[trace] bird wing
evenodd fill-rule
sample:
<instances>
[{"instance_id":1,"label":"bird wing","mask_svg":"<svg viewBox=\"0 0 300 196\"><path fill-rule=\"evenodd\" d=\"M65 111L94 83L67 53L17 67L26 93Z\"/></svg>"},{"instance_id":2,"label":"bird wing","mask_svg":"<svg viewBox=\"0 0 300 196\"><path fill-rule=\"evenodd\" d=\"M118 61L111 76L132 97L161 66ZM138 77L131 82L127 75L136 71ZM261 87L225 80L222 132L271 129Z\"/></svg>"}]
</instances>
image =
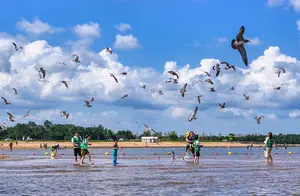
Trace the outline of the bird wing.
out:
<instances>
[{"instance_id":1,"label":"bird wing","mask_svg":"<svg viewBox=\"0 0 300 196\"><path fill-rule=\"evenodd\" d=\"M11 43L14 45L15 49L16 51L17 49L17 45L15 43Z\"/></svg>"},{"instance_id":2,"label":"bird wing","mask_svg":"<svg viewBox=\"0 0 300 196\"><path fill-rule=\"evenodd\" d=\"M222 62L219 64L225 64L227 68L228 67L230 66L228 62Z\"/></svg>"},{"instance_id":3,"label":"bird wing","mask_svg":"<svg viewBox=\"0 0 300 196\"><path fill-rule=\"evenodd\" d=\"M236 40L239 41L243 40L243 36L245 29L245 28L246 27L242 26L239 31L236 37Z\"/></svg>"},{"instance_id":4,"label":"bird wing","mask_svg":"<svg viewBox=\"0 0 300 196\"><path fill-rule=\"evenodd\" d=\"M7 103L7 101L4 97L0 97L5 101L3 102Z\"/></svg>"},{"instance_id":5,"label":"bird wing","mask_svg":"<svg viewBox=\"0 0 300 196\"><path fill-rule=\"evenodd\" d=\"M68 85L66 81L62 81L62 82L66 87L67 89L68 87Z\"/></svg>"},{"instance_id":6,"label":"bird wing","mask_svg":"<svg viewBox=\"0 0 300 196\"><path fill-rule=\"evenodd\" d=\"M13 89L15 92L16 94L17 92L17 91L14 87Z\"/></svg>"},{"instance_id":7,"label":"bird wing","mask_svg":"<svg viewBox=\"0 0 300 196\"><path fill-rule=\"evenodd\" d=\"M198 110L198 106L197 105L194 111L194 115L196 115Z\"/></svg>"},{"instance_id":8,"label":"bird wing","mask_svg":"<svg viewBox=\"0 0 300 196\"><path fill-rule=\"evenodd\" d=\"M185 91L187 87L187 83L185 83L183 88Z\"/></svg>"},{"instance_id":9,"label":"bird wing","mask_svg":"<svg viewBox=\"0 0 300 196\"><path fill-rule=\"evenodd\" d=\"M118 84L118 81L116 77L115 78L114 74L110 73L110 76L114 78L114 79Z\"/></svg>"},{"instance_id":10,"label":"bird wing","mask_svg":"<svg viewBox=\"0 0 300 196\"><path fill-rule=\"evenodd\" d=\"M244 93L243 95L245 98L246 100L247 98L247 97Z\"/></svg>"},{"instance_id":11,"label":"bird wing","mask_svg":"<svg viewBox=\"0 0 300 196\"><path fill-rule=\"evenodd\" d=\"M207 72L205 71L204 73L208 74L206 75L210 77L211 75Z\"/></svg>"},{"instance_id":12,"label":"bird wing","mask_svg":"<svg viewBox=\"0 0 300 196\"><path fill-rule=\"evenodd\" d=\"M30 111L31 110L28 110L27 115L29 115Z\"/></svg>"},{"instance_id":13,"label":"bird wing","mask_svg":"<svg viewBox=\"0 0 300 196\"><path fill-rule=\"evenodd\" d=\"M220 70L217 70L216 74L216 78L220 73Z\"/></svg>"},{"instance_id":14,"label":"bird wing","mask_svg":"<svg viewBox=\"0 0 300 196\"><path fill-rule=\"evenodd\" d=\"M231 68L235 71L236 71L236 67L235 66L231 66Z\"/></svg>"},{"instance_id":15,"label":"bird wing","mask_svg":"<svg viewBox=\"0 0 300 196\"><path fill-rule=\"evenodd\" d=\"M200 97L202 96L199 96L197 97L198 101L199 105L200 104L200 100L201 102Z\"/></svg>"},{"instance_id":16,"label":"bird wing","mask_svg":"<svg viewBox=\"0 0 300 196\"><path fill-rule=\"evenodd\" d=\"M8 112L7 113L9 116L9 118L12 118L14 116Z\"/></svg>"},{"instance_id":17,"label":"bird wing","mask_svg":"<svg viewBox=\"0 0 300 196\"><path fill-rule=\"evenodd\" d=\"M239 45L241 46L238 46L238 50L242 58L245 65L248 66L248 60L246 50L244 46L243 45Z\"/></svg>"}]
</instances>

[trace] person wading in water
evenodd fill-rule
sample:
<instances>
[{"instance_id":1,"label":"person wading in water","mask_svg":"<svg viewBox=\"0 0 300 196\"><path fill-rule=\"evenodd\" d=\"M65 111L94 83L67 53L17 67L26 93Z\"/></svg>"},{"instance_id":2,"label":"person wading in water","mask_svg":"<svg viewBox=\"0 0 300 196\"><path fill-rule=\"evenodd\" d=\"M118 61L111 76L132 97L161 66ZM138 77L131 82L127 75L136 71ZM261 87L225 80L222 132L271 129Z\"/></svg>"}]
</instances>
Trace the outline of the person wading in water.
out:
<instances>
[{"instance_id":1,"label":"person wading in water","mask_svg":"<svg viewBox=\"0 0 300 196\"><path fill-rule=\"evenodd\" d=\"M79 163L77 161L77 156L79 155L81 160L82 156L81 158L81 150L80 145L82 141L81 137L79 136L78 132L75 132L73 137L72 137L71 141L73 145L74 151L74 156L75 164Z\"/></svg>"}]
</instances>

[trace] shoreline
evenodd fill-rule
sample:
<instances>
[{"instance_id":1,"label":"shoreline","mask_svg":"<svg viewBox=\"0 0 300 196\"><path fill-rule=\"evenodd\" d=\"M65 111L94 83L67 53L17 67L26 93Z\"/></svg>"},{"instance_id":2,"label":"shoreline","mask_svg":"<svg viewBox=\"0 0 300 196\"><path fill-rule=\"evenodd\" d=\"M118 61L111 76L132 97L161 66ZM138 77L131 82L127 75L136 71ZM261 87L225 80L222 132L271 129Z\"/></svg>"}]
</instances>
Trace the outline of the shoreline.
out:
<instances>
[{"instance_id":1,"label":"shoreline","mask_svg":"<svg viewBox=\"0 0 300 196\"><path fill-rule=\"evenodd\" d=\"M119 142L119 146L123 148L185 148L186 144L184 141L180 142L164 141L156 143L134 142L128 142L124 141L126 142ZM13 149L43 149L43 144L47 142L47 146L48 150L52 145L58 144L63 148L73 148L71 142L64 141L58 142L60 141L18 141L18 142L17 146L15 141L13 141ZM227 147L234 148L239 148L244 147L245 149L247 145L251 145L251 144L247 144L235 142L202 142L200 141L204 148L213 148L211 147L218 148L229 148ZM104 141L99 142L95 142L91 141L91 146L88 147L91 148L112 148L112 147L114 143L112 142L102 142ZM0 141L1 145L0 146L0 150L9 148L8 145L11 141ZM287 145L287 147L300 147L299 143L294 145ZM253 144L252 143L253 147L259 147L263 145L262 143L260 144ZM283 145L278 145L278 147L283 147ZM40 144L42 144L42 148L40 148Z\"/></svg>"}]
</instances>

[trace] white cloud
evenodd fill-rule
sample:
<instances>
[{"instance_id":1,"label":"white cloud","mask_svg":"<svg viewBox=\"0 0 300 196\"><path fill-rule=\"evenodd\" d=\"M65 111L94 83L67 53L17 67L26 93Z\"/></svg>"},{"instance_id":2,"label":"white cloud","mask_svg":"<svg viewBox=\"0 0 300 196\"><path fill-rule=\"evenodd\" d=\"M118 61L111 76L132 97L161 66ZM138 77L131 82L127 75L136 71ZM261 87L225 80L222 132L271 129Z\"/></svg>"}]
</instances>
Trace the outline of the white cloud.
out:
<instances>
[{"instance_id":1,"label":"white cloud","mask_svg":"<svg viewBox=\"0 0 300 196\"><path fill-rule=\"evenodd\" d=\"M125 23L121 23L114 26L114 27L121 32L123 32L127 30L132 29L131 25Z\"/></svg>"},{"instance_id":2,"label":"white cloud","mask_svg":"<svg viewBox=\"0 0 300 196\"><path fill-rule=\"evenodd\" d=\"M49 34L60 32L65 30L62 28L58 28L51 26L47 23L42 22L37 16L32 22L28 21L25 19L24 18L17 22L16 26L18 29L30 34L39 35L46 33L51 33Z\"/></svg>"},{"instance_id":3,"label":"white cloud","mask_svg":"<svg viewBox=\"0 0 300 196\"><path fill-rule=\"evenodd\" d=\"M226 37L219 37L221 38L217 38L217 41L221 43L223 43L228 42L228 38Z\"/></svg>"},{"instance_id":4,"label":"white cloud","mask_svg":"<svg viewBox=\"0 0 300 196\"><path fill-rule=\"evenodd\" d=\"M289 0L291 6L293 6L293 7L296 11L300 11L300 0Z\"/></svg>"},{"instance_id":5,"label":"white cloud","mask_svg":"<svg viewBox=\"0 0 300 196\"><path fill-rule=\"evenodd\" d=\"M174 118L184 117L186 118L190 115L191 115L193 111L192 110L184 109L186 108L176 107L172 107L168 110L167 111L168 115L172 114L171 115L171 117Z\"/></svg>"},{"instance_id":6,"label":"white cloud","mask_svg":"<svg viewBox=\"0 0 300 196\"><path fill-rule=\"evenodd\" d=\"M290 111L289 116L292 118L298 118L296 117L300 116L300 110L295 110L291 112Z\"/></svg>"},{"instance_id":7,"label":"white cloud","mask_svg":"<svg viewBox=\"0 0 300 196\"><path fill-rule=\"evenodd\" d=\"M260 44L261 42L262 41L258 38L257 37L253 38L249 38L249 40L252 41L248 44L252 45L256 45L255 46Z\"/></svg>"},{"instance_id":8,"label":"white cloud","mask_svg":"<svg viewBox=\"0 0 300 196\"><path fill-rule=\"evenodd\" d=\"M284 0L268 0L267 3L269 6L277 6L282 4Z\"/></svg>"},{"instance_id":9,"label":"white cloud","mask_svg":"<svg viewBox=\"0 0 300 196\"><path fill-rule=\"evenodd\" d=\"M100 27L98 23L97 23L89 22L91 23L81 24L77 24L74 28L74 32L81 38L97 38L101 36L100 29Z\"/></svg>"},{"instance_id":10,"label":"white cloud","mask_svg":"<svg viewBox=\"0 0 300 196\"><path fill-rule=\"evenodd\" d=\"M117 35L116 36L116 40L114 44L114 47L120 49L133 49L141 47L141 46L137 38L130 34L131 35L127 35L123 36L119 34Z\"/></svg>"},{"instance_id":11,"label":"white cloud","mask_svg":"<svg viewBox=\"0 0 300 196\"><path fill-rule=\"evenodd\" d=\"M269 115L265 115L266 119L271 120L278 120L278 118L276 114L267 114Z\"/></svg>"},{"instance_id":12,"label":"white cloud","mask_svg":"<svg viewBox=\"0 0 300 196\"><path fill-rule=\"evenodd\" d=\"M298 20L297 22L296 20L297 30L300 31L300 20Z\"/></svg>"}]
</instances>

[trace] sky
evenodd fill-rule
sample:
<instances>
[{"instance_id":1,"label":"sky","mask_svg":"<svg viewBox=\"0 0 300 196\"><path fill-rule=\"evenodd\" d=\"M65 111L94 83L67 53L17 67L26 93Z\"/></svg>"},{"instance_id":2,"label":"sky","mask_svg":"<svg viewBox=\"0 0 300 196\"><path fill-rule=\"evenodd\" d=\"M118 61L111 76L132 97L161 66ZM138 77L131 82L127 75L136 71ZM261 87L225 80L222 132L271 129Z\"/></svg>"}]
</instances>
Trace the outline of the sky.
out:
<instances>
[{"instance_id":1,"label":"sky","mask_svg":"<svg viewBox=\"0 0 300 196\"><path fill-rule=\"evenodd\" d=\"M0 95L10 101L10 105L0 104L0 121L10 126L31 121L40 124L49 119L54 123L69 123L83 126L102 125L115 131L126 129L141 133L145 124L157 131L165 133L175 130L179 135L184 135L186 131L193 130L198 133L215 134L221 133L225 135L231 132L238 134L257 133L298 133L300 110L299 100L300 96L300 0L254 0L244 1L241 8L238 0L225 1L209 0L113 0L103 1L91 0L87 2L77 0L51 1L46 2L33 0L23 1L12 0L1 3L3 10L0 14ZM231 48L231 40L235 38L241 26L245 26L244 37L252 42L245 44L249 65L245 66L238 51ZM235 73L232 69L226 70L221 64L221 74L217 77L212 67L224 60L237 68ZM178 84L165 82L173 76L166 72L172 70L179 74ZM46 76L43 82L39 81L38 71L42 66L46 71ZM198 105L197 119L189 123L188 119ZM186 82L188 84L185 97L181 97L180 90ZM84 107L84 100L89 100L95 98L91 108ZM279 78L276 73L278 65L286 70ZM213 86L203 81L209 78L204 71L210 72ZM8 122L7 111L14 115L16 122ZM256 115L264 115L261 124L257 124L255 119ZM69 120L60 116L62 110L70 114ZM73 53L79 56L80 63L73 62ZM12 41L23 48L15 51ZM226 103L225 109L219 109L219 103ZM114 53L105 52L105 47L110 47ZM29 109L31 117L22 118ZM60 82L64 80L68 82L68 89ZM243 94L249 95L251 100L245 101ZM110 76L111 72L117 77L118 83ZM200 105L197 100L197 95L202 95ZM18 90L20 94L14 95L13 87ZM216 92L208 92L211 87L215 88ZM236 86L234 91L228 91L232 86ZM128 97L121 99L127 93ZM280 86L280 90L273 89ZM127 72L126 76L120 73ZM158 94L161 89L163 94ZM145 90L141 86L146 85Z\"/></svg>"}]
</instances>

